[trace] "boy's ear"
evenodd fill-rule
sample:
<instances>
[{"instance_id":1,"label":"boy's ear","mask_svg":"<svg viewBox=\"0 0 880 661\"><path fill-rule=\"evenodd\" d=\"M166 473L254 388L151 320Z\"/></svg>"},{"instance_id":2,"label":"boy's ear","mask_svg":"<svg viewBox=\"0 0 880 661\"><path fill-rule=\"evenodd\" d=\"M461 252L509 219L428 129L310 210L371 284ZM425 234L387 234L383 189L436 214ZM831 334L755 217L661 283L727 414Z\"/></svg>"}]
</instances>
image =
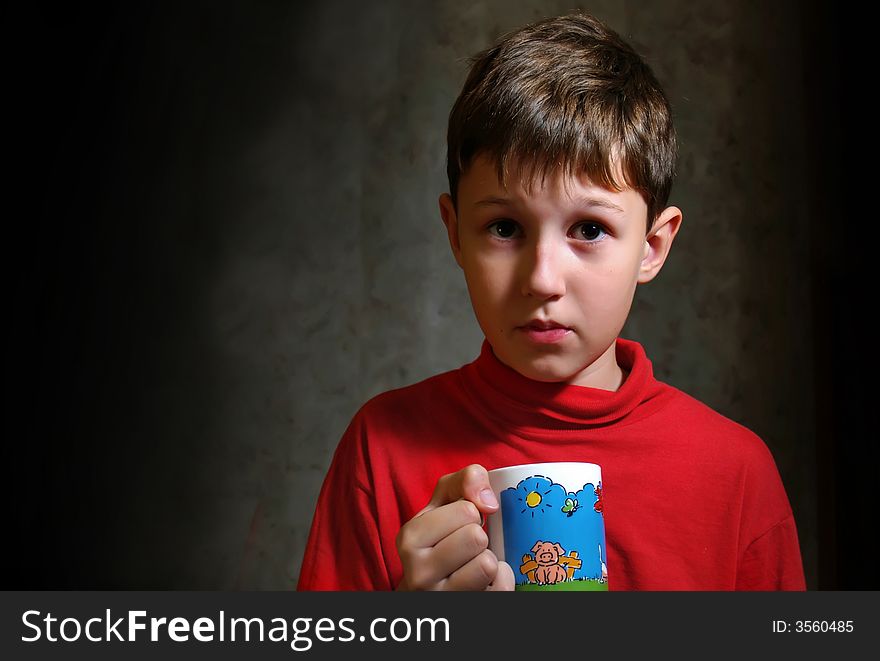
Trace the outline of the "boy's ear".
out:
<instances>
[{"instance_id":1,"label":"boy's ear","mask_svg":"<svg viewBox=\"0 0 880 661\"><path fill-rule=\"evenodd\" d=\"M643 284L652 280L660 271L669 253L674 239L680 228L682 220L682 212L678 207L669 206L658 216L650 232L645 239L644 251L638 274L638 283Z\"/></svg>"},{"instance_id":2,"label":"boy's ear","mask_svg":"<svg viewBox=\"0 0 880 661\"><path fill-rule=\"evenodd\" d=\"M442 193L439 199L440 214L446 228L450 245L456 261L460 268L462 266L460 240L458 230L458 221L456 212L451 197L448 193Z\"/></svg>"}]
</instances>

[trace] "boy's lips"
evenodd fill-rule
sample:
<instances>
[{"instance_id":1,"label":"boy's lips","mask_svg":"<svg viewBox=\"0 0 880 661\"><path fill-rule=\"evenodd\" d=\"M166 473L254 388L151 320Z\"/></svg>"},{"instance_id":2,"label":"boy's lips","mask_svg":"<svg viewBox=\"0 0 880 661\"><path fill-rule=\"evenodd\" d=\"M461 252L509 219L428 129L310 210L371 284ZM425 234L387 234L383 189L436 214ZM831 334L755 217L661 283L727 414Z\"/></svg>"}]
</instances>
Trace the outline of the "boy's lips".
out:
<instances>
[{"instance_id":1,"label":"boy's lips","mask_svg":"<svg viewBox=\"0 0 880 661\"><path fill-rule=\"evenodd\" d=\"M520 328L529 328L537 330L547 330L560 328L565 329L569 329L569 327L553 320L547 320L533 319Z\"/></svg>"},{"instance_id":2,"label":"boy's lips","mask_svg":"<svg viewBox=\"0 0 880 661\"><path fill-rule=\"evenodd\" d=\"M533 319L525 325L518 327L532 342L543 344L554 343L560 341L572 332L571 328L552 320L545 320Z\"/></svg>"}]
</instances>

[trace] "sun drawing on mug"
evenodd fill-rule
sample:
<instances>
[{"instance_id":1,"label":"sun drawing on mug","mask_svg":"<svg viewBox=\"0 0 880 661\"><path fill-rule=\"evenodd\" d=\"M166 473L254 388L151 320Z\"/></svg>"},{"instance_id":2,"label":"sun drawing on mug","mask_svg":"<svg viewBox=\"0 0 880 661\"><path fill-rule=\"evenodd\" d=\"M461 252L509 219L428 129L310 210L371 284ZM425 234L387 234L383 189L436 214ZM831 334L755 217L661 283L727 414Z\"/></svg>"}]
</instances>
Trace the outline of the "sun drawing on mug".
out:
<instances>
[{"instance_id":1,"label":"sun drawing on mug","mask_svg":"<svg viewBox=\"0 0 880 661\"><path fill-rule=\"evenodd\" d=\"M517 501L523 503L523 506L520 513L524 513L530 511L532 519L535 515L535 512L544 513L552 509L553 505L544 498L551 493L552 489L542 491L542 487L547 485L541 485L536 479L534 482L527 480L520 483L517 489ZM541 476L534 476L537 478L548 479Z\"/></svg>"}]
</instances>

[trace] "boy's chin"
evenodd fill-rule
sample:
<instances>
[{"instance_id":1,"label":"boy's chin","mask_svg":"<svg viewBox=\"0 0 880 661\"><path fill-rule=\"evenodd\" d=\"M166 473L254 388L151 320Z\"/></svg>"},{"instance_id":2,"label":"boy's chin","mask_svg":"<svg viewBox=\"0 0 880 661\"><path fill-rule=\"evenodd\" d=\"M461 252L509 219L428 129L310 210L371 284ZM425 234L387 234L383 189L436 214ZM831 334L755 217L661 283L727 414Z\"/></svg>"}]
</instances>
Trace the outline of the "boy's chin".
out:
<instances>
[{"instance_id":1,"label":"boy's chin","mask_svg":"<svg viewBox=\"0 0 880 661\"><path fill-rule=\"evenodd\" d=\"M539 358L519 356L498 356L502 361L521 375L536 381L551 383L567 382L583 370L583 366L570 365L571 360L556 356L546 356Z\"/></svg>"},{"instance_id":2,"label":"boy's chin","mask_svg":"<svg viewBox=\"0 0 880 661\"><path fill-rule=\"evenodd\" d=\"M588 352L579 351L577 347L555 347L555 352L535 352L517 345L505 344L499 349L493 346L493 351L500 361L521 375L534 381L551 383L583 385L596 388L616 390L620 386L619 377L620 370L610 363L606 365L602 358L610 349L600 352L598 356ZM610 360L614 361L613 354Z\"/></svg>"},{"instance_id":3,"label":"boy's chin","mask_svg":"<svg viewBox=\"0 0 880 661\"><path fill-rule=\"evenodd\" d=\"M521 367L513 367L517 372L530 379L541 382L550 383L561 383L570 381L579 370L575 370L572 374L568 370L564 370L542 367L537 367L530 365L526 365Z\"/></svg>"}]
</instances>

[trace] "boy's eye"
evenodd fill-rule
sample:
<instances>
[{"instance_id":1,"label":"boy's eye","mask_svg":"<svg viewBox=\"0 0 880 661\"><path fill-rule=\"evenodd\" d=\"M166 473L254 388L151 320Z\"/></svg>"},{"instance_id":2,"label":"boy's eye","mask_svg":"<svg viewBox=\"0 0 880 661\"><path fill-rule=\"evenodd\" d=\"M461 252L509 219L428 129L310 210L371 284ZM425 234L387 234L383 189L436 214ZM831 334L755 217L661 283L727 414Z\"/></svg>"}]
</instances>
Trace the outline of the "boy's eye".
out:
<instances>
[{"instance_id":1,"label":"boy's eye","mask_svg":"<svg viewBox=\"0 0 880 661\"><path fill-rule=\"evenodd\" d=\"M588 221L577 224L573 230L573 238L593 243L600 241L603 235L607 232L599 223ZM504 239L511 239L519 230L519 225L514 221L507 219L501 219L495 221L489 225L489 230L491 234L497 238Z\"/></svg>"},{"instance_id":2,"label":"boy's eye","mask_svg":"<svg viewBox=\"0 0 880 661\"><path fill-rule=\"evenodd\" d=\"M497 237L505 239L511 238L515 233L517 229L517 225L514 221L504 219L493 222L489 227L491 232Z\"/></svg>"},{"instance_id":3,"label":"boy's eye","mask_svg":"<svg viewBox=\"0 0 880 661\"><path fill-rule=\"evenodd\" d=\"M583 222L575 226L575 238L584 239L588 241L596 241L605 231L603 227L597 223L593 222Z\"/></svg>"}]
</instances>

